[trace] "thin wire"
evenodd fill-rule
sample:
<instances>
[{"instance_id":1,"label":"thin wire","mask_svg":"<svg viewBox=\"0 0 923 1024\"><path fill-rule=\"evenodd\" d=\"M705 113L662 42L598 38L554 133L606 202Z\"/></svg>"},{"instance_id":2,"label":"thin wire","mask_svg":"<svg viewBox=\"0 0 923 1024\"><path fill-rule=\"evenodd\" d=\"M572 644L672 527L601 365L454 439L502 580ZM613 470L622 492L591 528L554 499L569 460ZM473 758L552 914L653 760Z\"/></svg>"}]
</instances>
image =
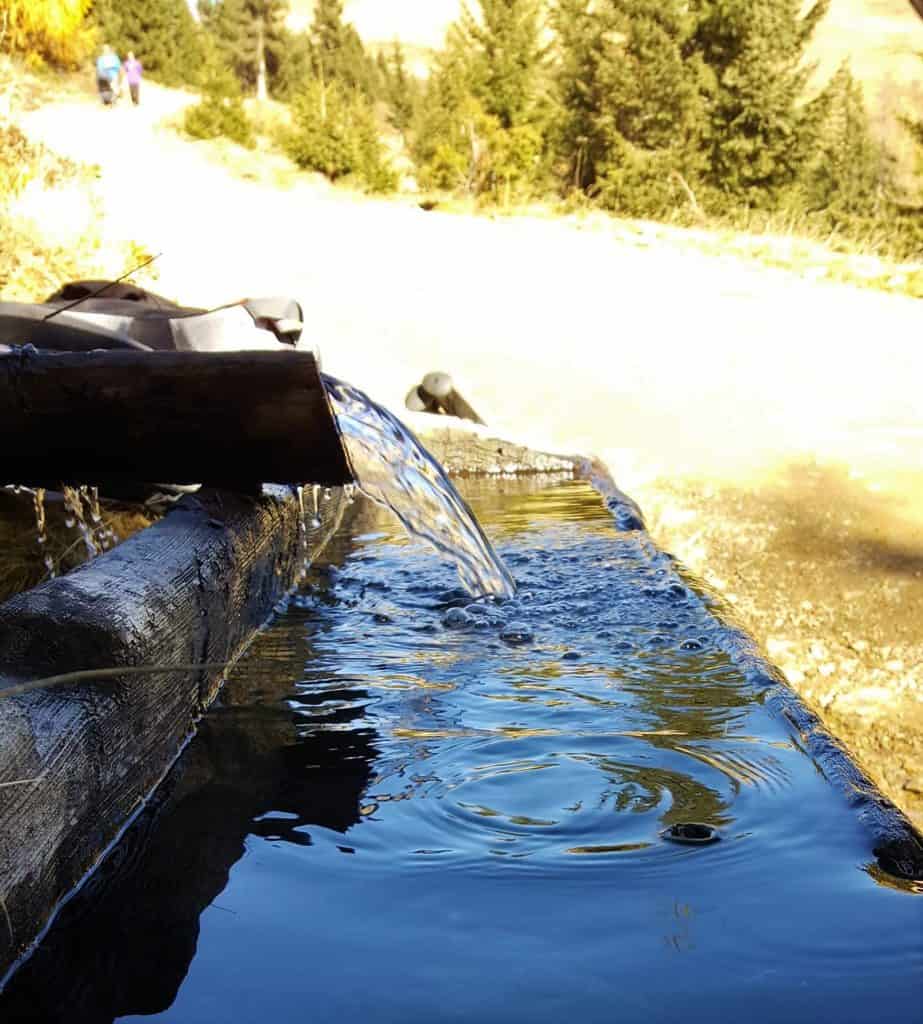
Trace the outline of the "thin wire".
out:
<instances>
[{"instance_id":1,"label":"thin wire","mask_svg":"<svg viewBox=\"0 0 923 1024\"><path fill-rule=\"evenodd\" d=\"M227 668L231 662L220 662L165 666L149 665L80 670L17 684L0 690L0 699L71 683L99 679L116 678L127 675L184 672Z\"/></svg>"},{"instance_id":2,"label":"thin wire","mask_svg":"<svg viewBox=\"0 0 923 1024\"><path fill-rule=\"evenodd\" d=\"M109 288L116 284L120 283L133 274L147 266L162 255L162 253L157 253L113 281L106 282L103 286L53 311L42 319L48 321L59 314L68 310L84 302L101 294Z\"/></svg>"}]
</instances>

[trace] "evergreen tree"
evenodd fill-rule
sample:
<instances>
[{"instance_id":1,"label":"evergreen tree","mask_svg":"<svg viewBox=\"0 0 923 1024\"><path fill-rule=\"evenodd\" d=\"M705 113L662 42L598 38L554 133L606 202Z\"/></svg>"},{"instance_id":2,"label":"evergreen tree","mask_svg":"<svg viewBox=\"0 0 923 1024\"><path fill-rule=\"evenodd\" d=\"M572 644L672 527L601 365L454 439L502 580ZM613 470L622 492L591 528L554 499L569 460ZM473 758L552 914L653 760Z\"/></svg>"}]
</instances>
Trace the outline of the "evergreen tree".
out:
<instances>
[{"instance_id":1,"label":"evergreen tree","mask_svg":"<svg viewBox=\"0 0 923 1024\"><path fill-rule=\"evenodd\" d=\"M213 37L220 52L245 89L255 91L258 97L264 98L268 95L269 85L277 76L287 39L284 23L288 10L288 0L200 0L200 13L203 24Z\"/></svg>"},{"instance_id":2,"label":"evergreen tree","mask_svg":"<svg viewBox=\"0 0 923 1024\"><path fill-rule=\"evenodd\" d=\"M420 97L419 82L407 69L403 48L399 41L395 41L390 54L380 53L377 61L383 97L389 108L391 123L401 132L407 131L413 121Z\"/></svg>"},{"instance_id":3,"label":"evergreen tree","mask_svg":"<svg viewBox=\"0 0 923 1024\"><path fill-rule=\"evenodd\" d=\"M477 19L468 7L464 7L458 28L464 44L472 55L473 91L488 114L497 118L502 128L506 130L536 121L536 109L540 101L544 56L540 40L541 27L538 0L479 0L481 16Z\"/></svg>"},{"instance_id":4,"label":"evergreen tree","mask_svg":"<svg viewBox=\"0 0 923 1024\"><path fill-rule=\"evenodd\" d=\"M528 192L542 176L547 105L544 96L544 54L540 44L540 25L536 0L481 0L481 19L476 19L466 7L460 21L448 33L446 47L428 83L421 106L413 149L425 184L443 188L461 188L471 194L487 193L508 200L513 191Z\"/></svg>"},{"instance_id":5,"label":"evergreen tree","mask_svg":"<svg viewBox=\"0 0 923 1024\"><path fill-rule=\"evenodd\" d=\"M640 216L665 216L688 201L680 183L697 180L703 111L701 64L695 56L683 57L694 24L682 0L610 0L606 36L610 48L607 60L601 63L597 77L605 102L598 126L607 142L600 194L607 204L625 213Z\"/></svg>"},{"instance_id":6,"label":"evergreen tree","mask_svg":"<svg viewBox=\"0 0 923 1024\"><path fill-rule=\"evenodd\" d=\"M198 75L203 53L201 33L190 13L186 0L95 0L92 15L105 42L109 43L123 57L132 50L144 66L146 73L166 84L187 84Z\"/></svg>"},{"instance_id":7,"label":"evergreen tree","mask_svg":"<svg viewBox=\"0 0 923 1024\"><path fill-rule=\"evenodd\" d=\"M249 148L254 144L253 131L244 109L240 84L233 72L221 63L213 51L206 60L203 71L202 94L200 101L186 109L184 116L184 127L187 133L195 138L206 139L226 138Z\"/></svg>"},{"instance_id":8,"label":"evergreen tree","mask_svg":"<svg viewBox=\"0 0 923 1024\"><path fill-rule=\"evenodd\" d=\"M819 118L815 149L807 166L800 176L801 197L808 211L822 211L834 225L842 225L857 217L867 221L878 217L885 211L890 176L888 162L880 145L872 137L861 89L845 64L840 68L828 87L817 101Z\"/></svg>"},{"instance_id":9,"label":"evergreen tree","mask_svg":"<svg viewBox=\"0 0 923 1024\"><path fill-rule=\"evenodd\" d=\"M687 4L677 0L608 0L590 5L584 0L560 0L553 15L559 54L557 69L559 113L555 138L566 188L577 187L591 192L612 208L629 215L659 217L687 204L699 171L702 140L705 71L697 54L687 52L696 26Z\"/></svg>"},{"instance_id":10,"label":"evergreen tree","mask_svg":"<svg viewBox=\"0 0 923 1024\"><path fill-rule=\"evenodd\" d=\"M804 62L804 54L816 26L827 11L829 0L818 0L808 14L801 16L802 0L692 0L691 9L698 23L688 49L697 53L710 72L708 167L706 178L710 185L753 206L770 206L797 177L814 144L818 127L815 109L800 104L812 68Z\"/></svg>"},{"instance_id":11,"label":"evergreen tree","mask_svg":"<svg viewBox=\"0 0 923 1024\"><path fill-rule=\"evenodd\" d=\"M374 191L390 191L396 187L396 176L389 165L378 134L378 129L373 109L361 92L350 89L338 82L323 83L318 79L310 79L292 102L293 124L285 139L285 150L299 166L322 173L332 180L347 176L353 176Z\"/></svg>"},{"instance_id":12,"label":"evergreen tree","mask_svg":"<svg viewBox=\"0 0 923 1024\"><path fill-rule=\"evenodd\" d=\"M336 81L348 89L359 89L370 99L374 99L379 89L377 65L368 56L358 34L353 26L343 21L343 0L317 0L310 35L314 74L324 84Z\"/></svg>"},{"instance_id":13,"label":"evergreen tree","mask_svg":"<svg viewBox=\"0 0 923 1024\"><path fill-rule=\"evenodd\" d=\"M551 13L551 21L556 37L556 106L553 124L553 146L562 159L561 174L566 189L593 190L608 150L608 144L601 127L606 100L601 70L607 56L607 40L601 16L590 9L592 0L558 0Z\"/></svg>"},{"instance_id":14,"label":"evergreen tree","mask_svg":"<svg viewBox=\"0 0 923 1024\"><path fill-rule=\"evenodd\" d=\"M295 32L285 29L281 35L278 62L271 79L271 90L274 96L284 101L290 101L313 75L313 51L309 37L305 32Z\"/></svg>"},{"instance_id":15,"label":"evergreen tree","mask_svg":"<svg viewBox=\"0 0 923 1024\"><path fill-rule=\"evenodd\" d=\"M485 118L484 112L472 95L471 57L457 28L453 26L448 32L444 49L438 56L426 85L413 127L411 150L419 168L422 183L428 187L450 190L460 189L470 193L477 191L482 172L477 141L477 124Z\"/></svg>"}]
</instances>

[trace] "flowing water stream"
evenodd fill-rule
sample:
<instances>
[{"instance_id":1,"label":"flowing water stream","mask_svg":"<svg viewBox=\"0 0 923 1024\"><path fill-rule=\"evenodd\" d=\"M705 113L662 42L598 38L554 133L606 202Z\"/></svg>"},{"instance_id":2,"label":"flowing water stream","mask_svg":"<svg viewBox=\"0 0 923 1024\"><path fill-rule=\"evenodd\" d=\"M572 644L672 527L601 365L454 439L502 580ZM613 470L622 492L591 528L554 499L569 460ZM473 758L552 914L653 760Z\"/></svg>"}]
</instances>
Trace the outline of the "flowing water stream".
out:
<instances>
[{"instance_id":1,"label":"flowing water stream","mask_svg":"<svg viewBox=\"0 0 923 1024\"><path fill-rule=\"evenodd\" d=\"M454 563L463 586L474 596L512 597L516 589L512 578L438 461L431 456L402 422L351 385L323 375L323 379L352 469L359 486L365 494L394 512L409 534L427 541L445 558Z\"/></svg>"},{"instance_id":2,"label":"flowing water stream","mask_svg":"<svg viewBox=\"0 0 923 1024\"><path fill-rule=\"evenodd\" d=\"M923 899L916 884L888 877L875 863L871 840L843 793L807 754L787 721L767 710L768 679L740 656L740 637L714 616L710 602L642 532L619 532L596 492L584 483L466 483L463 493L519 582L517 593L503 601L470 598L436 554L412 544L387 511L361 498L287 610L256 639L149 809L73 901L0 999L0 1020L95 1024L140 1019L175 1024L293 1024L304 1021L411 1024L450 1021L531 1024L745 1020L751 1023L922 1019ZM720 830L710 846L677 845L665 837L670 826L694 820Z\"/></svg>"}]
</instances>

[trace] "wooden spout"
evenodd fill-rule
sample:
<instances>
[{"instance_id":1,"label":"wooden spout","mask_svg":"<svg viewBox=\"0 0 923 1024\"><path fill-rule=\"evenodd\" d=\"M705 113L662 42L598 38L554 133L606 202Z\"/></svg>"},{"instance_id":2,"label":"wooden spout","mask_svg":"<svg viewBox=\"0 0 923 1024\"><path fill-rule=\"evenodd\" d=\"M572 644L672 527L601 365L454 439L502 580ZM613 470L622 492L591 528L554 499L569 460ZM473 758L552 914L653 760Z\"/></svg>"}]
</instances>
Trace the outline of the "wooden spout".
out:
<instances>
[{"instance_id":1,"label":"wooden spout","mask_svg":"<svg viewBox=\"0 0 923 1024\"><path fill-rule=\"evenodd\" d=\"M106 351L83 353L40 352L26 347L0 356L0 483L39 485L109 481L150 481L231 487L262 482L340 485L353 479L313 353L240 351L227 353Z\"/></svg>"}]
</instances>

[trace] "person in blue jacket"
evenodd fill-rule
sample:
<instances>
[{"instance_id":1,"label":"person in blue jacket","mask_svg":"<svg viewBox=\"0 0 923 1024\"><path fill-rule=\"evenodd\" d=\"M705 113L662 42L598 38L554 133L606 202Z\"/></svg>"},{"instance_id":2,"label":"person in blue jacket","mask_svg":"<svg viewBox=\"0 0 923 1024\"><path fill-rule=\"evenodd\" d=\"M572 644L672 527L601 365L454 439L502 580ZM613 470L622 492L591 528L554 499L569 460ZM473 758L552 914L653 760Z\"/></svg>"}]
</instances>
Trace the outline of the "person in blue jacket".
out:
<instances>
[{"instance_id":1,"label":"person in blue jacket","mask_svg":"<svg viewBox=\"0 0 923 1024\"><path fill-rule=\"evenodd\" d=\"M118 96L122 64L118 56L110 45L104 45L96 63L97 85L102 102L106 105L114 103Z\"/></svg>"}]
</instances>

